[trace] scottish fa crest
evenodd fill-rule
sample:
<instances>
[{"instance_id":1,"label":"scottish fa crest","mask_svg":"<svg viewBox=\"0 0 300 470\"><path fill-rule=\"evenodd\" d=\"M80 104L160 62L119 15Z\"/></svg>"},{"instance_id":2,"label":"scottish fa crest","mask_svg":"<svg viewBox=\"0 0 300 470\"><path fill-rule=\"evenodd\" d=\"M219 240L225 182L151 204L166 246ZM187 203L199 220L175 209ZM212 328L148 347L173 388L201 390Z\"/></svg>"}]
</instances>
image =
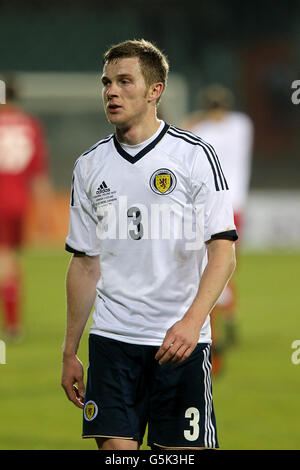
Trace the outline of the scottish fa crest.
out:
<instances>
[{"instance_id":1,"label":"scottish fa crest","mask_svg":"<svg viewBox=\"0 0 300 470\"><path fill-rule=\"evenodd\" d=\"M158 194L165 195L171 193L174 189L176 185L177 181L175 175L171 170L164 168L162 169L156 170L152 175L150 179L150 186L153 191Z\"/></svg>"},{"instance_id":2,"label":"scottish fa crest","mask_svg":"<svg viewBox=\"0 0 300 470\"><path fill-rule=\"evenodd\" d=\"M98 409L97 404L93 401L91 400L86 403L84 409L84 417L86 421L91 421L96 417L98 413Z\"/></svg>"}]
</instances>

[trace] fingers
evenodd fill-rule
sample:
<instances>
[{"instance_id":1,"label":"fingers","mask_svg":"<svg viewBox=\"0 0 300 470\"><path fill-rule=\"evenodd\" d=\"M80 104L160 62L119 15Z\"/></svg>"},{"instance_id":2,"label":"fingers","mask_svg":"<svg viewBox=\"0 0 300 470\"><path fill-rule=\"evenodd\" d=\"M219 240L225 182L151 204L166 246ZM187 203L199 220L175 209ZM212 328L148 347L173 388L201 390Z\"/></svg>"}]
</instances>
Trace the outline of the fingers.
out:
<instances>
[{"instance_id":1,"label":"fingers","mask_svg":"<svg viewBox=\"0 0 300 470\"><path fill-rule=\"evenodd\" d=\"M84 384L83 379L82 380L78 380L78 390L81 401L83 404L85 392L85 388Z\"/></svg>"},{"instance_id":2,"label":"fingers","mask_svg":"<svg viewBox=\"0 0 300 470\"><path fill-rule=\"evenodd\" d=\"M179 342L175 342L173 343L169 342L162 345L158 351L155 357L158 361L160 365L170 364L174 364L182 362L190 355L193 349L190 344L186 344Z\"/></svg>"},{"instance_id":3,"label":"fingers","mask_svg":"<svg viewBox=\"0 0 300 470\"><path fill-rule=\"evenodd\" d=\"M155 358L159 363L160 364L166 363L165 362L165 360L170 358L172 355L170 352L170 348L174 348L174 343L172 343L172 340L165 339L163 343L156 353Z\"/></svg>"},{"instance_id":4,"label":"fingers","mask_svg":"<svg viewBox=\"0 0 300 470\"><path fill-rule=\"evenodd\" d=\"M65 392L68 399L76 406L80 408L84 408L84 399L85 389L83 377L84 376L82 363L80 361L77 356L64 356L63 363L61 384Z\"/></svg>"},{"instance_id":5,"label":"fingers","mask_svg":"<svg viewBox=\"0 0 300 470\"><path fill-rule=\"evenodd\" d=\"M85 407L84 406L84 392L78 388L74 385L73 384L73 389L75 393L77 402L77 403L75 404L81 408Z\"/></svg>"},{"instance_id":6,"label":"fingers","mask_svg":"<svg viewBox=\"0 0 300 470\"><path fill-rule=\"evenodd\" d=\"M191 353L193 349L190 346L186 345L182 345L176 352L173 357L170 361L172 363L180 363L184 361Z\"/></svg>"},{"instance_id":7,"label":"fingers","mask_svg":"<svg viewBox=\"0 0 300 470\"><path fill-rule=\"evenodd\" d=\"M83 383L80 382L82 381L78 381L78 388L75 384L76 380L71 380L73 381L62 381L62 387L64 388L67 398L76 406L82 409L84 406L84 394L85 392Z\"/></svg>"}]
</instances>

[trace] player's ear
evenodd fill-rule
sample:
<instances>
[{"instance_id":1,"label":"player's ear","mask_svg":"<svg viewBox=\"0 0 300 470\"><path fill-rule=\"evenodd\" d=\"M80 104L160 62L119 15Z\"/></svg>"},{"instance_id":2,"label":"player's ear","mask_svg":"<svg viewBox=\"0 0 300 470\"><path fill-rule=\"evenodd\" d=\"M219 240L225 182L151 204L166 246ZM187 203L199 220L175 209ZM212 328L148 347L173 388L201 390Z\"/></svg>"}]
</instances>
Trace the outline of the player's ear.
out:
<instances>
[{"instance_id":1,"label":"player's ear","mask_svg":"<svg viewBox=\"0 0 300 470\"><path fill-rule=\"evenodd\" d=\"M149 102L157 101L161 95L163 91L163 83L159 82L152 84L149 89L148 98Z\"/></svg>"}]
</instances>

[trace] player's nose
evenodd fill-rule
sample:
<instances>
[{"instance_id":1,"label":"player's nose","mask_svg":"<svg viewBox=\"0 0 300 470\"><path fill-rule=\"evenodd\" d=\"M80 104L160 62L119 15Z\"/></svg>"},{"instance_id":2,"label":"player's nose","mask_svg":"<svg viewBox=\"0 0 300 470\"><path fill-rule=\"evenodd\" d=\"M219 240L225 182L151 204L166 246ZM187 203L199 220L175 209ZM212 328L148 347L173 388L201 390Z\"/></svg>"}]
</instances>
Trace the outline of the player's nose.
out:
<instances>
[{"instance_id":1,"label":"player's nose","mask_svg":"<svg viewBox=\"0 0 300 470\"><path fill-rule=\"evenodd\" d=\"M109 99L118 95L118 92L117 85L113 83L112 83L107 86L106 93L106 97Z\"/></svg>"}]
</instances>

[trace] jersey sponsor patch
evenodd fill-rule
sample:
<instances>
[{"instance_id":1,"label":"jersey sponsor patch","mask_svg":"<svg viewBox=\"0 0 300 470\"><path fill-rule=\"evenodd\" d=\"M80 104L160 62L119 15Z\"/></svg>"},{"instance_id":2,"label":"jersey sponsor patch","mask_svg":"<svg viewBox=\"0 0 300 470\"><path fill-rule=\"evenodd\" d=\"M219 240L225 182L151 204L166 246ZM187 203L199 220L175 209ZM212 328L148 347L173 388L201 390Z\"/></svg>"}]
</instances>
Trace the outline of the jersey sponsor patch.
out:
<instances>
[{"instance_id":1,"label":"jersey sponsor patch","mask_svg":"<svg viewBox=\"0 0 300 470\"><path fill-rule=\"evenodd\" d=\"M96 403L94 401L90 400L85 404L84 411L84 417L86 421L92 421L97 416L98 412L98 407Z\"/></svg>"},{"instance_id":2,"label":"jersey sponsor patch","mask_svg":"<svg viewBox=\"0 0 300 470\"><path fill-rule=\"evenodd\" d=\"M163 169L159 169L155 171L152 175L150 179L150 186L153 191L158 194L168 194L172 192L176 186L177 181L175 175L171 170L164 168Z\"/></svg>"}]
</instances>

